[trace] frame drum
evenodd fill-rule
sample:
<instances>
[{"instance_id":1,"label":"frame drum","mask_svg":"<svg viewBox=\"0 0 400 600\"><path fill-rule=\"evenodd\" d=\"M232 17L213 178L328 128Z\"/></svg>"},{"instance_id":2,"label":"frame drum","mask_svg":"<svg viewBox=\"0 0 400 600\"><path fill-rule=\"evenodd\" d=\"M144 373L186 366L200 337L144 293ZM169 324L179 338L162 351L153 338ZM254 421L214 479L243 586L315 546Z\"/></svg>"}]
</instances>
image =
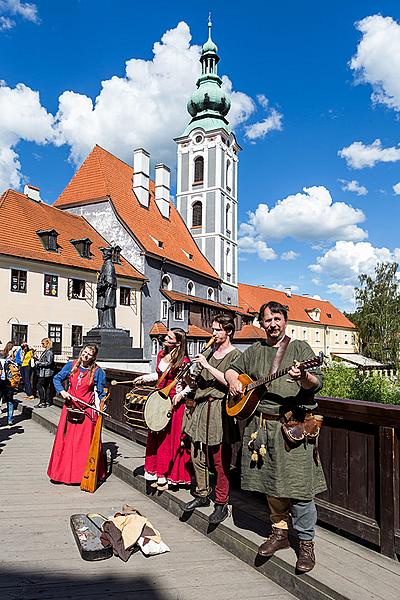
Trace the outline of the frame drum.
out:
<instances>
[{"instance_id":1,"label":"frame drum","mask_svg":"<svg viewBox=\"0 0 400 600\"><path fill-rule=\"evenodd\" d=\"M154 390L148 397L144 407L144 419L148 428L152 431L157 432L163 430L168 424L172 415L173 406L170 397L166 398L160 394L158 390Z\"/></svg>"}]
</instances>

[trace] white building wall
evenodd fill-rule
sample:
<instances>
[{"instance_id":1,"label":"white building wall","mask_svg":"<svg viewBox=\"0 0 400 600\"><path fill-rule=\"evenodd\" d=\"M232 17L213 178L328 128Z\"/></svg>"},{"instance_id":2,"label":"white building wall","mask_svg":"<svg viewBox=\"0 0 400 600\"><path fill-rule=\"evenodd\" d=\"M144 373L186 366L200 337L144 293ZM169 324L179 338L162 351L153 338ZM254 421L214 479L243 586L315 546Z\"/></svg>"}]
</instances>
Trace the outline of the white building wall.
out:
<instances>
[{"instance_id":1,"label":"white building wall","mask_svg":"<svg viewBox=\"0 0 400 600\"><path fill-rule=\"evenodd\" d=\"M7 341L11 340L12 324L28 325L28 343L33 346L40 346L41 339L48 336L48 323L62 325L62 346L67 350L71 345L71 325L79 325L83 326L83 336L90 329L97 324L97 311L95 307L96 297L96 273L77 269L73 269L45 263L38 263L21 259L2 256L0 260L0 288L2 292L2 306L0 322L0 338L2 348ZM141 347L141 283L127 278L117 277L118 283L116 317L117 327L129 330L133 340L133 347ZM68 299L68 278L82 279L90 284L93 294L93 300L91 304L82 299ZM27 271L27 293L11 292L11 268ZM52 297L44 295L44 274L58 275L58 297ZM121 286L133 289L132 296L135 302L133 306L123 306L119 305Z\"/></svg>"}]
</instances>

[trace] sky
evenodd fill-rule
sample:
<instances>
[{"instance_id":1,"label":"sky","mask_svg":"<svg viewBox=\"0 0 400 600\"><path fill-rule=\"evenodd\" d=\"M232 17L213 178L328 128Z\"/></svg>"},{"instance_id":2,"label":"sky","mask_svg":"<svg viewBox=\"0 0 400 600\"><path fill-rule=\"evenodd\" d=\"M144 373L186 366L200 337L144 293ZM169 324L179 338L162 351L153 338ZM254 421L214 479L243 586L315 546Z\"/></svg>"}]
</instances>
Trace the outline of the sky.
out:
<instances>
[{"instance_id":1,"label":"sky","mask_svg":"<svg viewBox=\"0 0 400 600\"><path fill-rule=\"evenodd\" d=\"M399 226L400 222L400 2L393 0L265 1L245 3L157 1L142 4L128 0L40 0L29 3L18 0L0 0L0 191L9 187L20 190L28 182L41 188L41 198L52 205L96 142L132 165L133 149L144 146L151 154L152 165L165 161L176 173L176 145L173 139L182 133L190 118L185 108L200 71L199 52L207 37L208 11L212 13L213 37L219 48L219 72L233 101L228 119L242 148L239 158L239 282L279 289L290 287L293 292L325 298L342 310L354 310L354 289L362 272L372 274L378 262L400 262Z\"/></svg>"}]
</instances>

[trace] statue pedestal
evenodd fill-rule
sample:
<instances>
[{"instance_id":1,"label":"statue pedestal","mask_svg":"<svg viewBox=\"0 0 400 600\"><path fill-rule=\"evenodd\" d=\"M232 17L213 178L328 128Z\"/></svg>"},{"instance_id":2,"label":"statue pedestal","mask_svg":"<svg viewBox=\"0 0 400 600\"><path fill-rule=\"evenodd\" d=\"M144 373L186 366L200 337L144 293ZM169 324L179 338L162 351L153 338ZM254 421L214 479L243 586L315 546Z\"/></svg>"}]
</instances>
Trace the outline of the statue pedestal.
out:
<instances>
[{"instance_id":1,"label":"statue pedestal","mask_svg":"<svg viewBox=\"0 0 400 600\"><path fill-rule=\"evenodd\" d=\"M96 360L126 362L135 361L143 359L143 348L132 348L132 343L133 339L126 330L120 329L104 328L94 327L83 338L83 343L82 347L74 347L73 354L75 359L83 346L95 344L99 347L99 353Z\"/></svg>"}]
</instances>

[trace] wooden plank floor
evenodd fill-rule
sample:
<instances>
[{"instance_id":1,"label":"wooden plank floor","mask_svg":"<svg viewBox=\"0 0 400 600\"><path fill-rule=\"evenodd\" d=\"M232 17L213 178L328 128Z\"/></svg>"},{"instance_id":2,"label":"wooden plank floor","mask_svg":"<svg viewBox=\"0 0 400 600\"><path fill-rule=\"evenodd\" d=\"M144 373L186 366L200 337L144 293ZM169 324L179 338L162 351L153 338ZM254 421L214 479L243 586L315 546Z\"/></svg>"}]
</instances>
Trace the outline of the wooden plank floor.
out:
<instances>
[{"instance_id":1,"label":"wooden plank floor","mask_svg":"<svg viewBox=\"0 0 400 600\"><path fill-rule=\"evenodd\" d=\"M76 487L51 484L45 474L54 436L35 422L17 417L15 426L10 429L0 427L0 484L1 488L0 517L0 600L20 599L27 600L58 598L109 598L147 600L221 600L250 599L287 600L295 598L226 551L114 476L94 494L86 494ZM69 526L69 515L79 512L98 512L107 516L119 510L125 502L134 506L147 516L160 531L171 552L160 556L146 558L139 552L134 554L126 564L114 557L108 560L90 563L81 559Z\"/></svg>"}]
</instances>

